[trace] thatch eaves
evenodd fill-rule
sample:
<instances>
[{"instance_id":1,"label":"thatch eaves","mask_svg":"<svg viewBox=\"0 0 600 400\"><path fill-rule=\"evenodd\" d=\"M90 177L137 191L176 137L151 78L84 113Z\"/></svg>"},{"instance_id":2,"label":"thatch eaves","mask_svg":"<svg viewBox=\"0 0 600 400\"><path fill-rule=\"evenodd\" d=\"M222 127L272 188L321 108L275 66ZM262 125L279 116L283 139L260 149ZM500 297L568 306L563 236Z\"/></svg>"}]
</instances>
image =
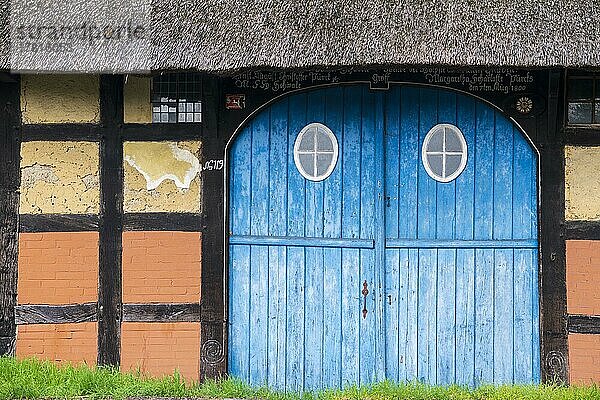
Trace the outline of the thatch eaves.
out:
<instances>
[{"instance_id":1,"label":"thatch eaves","mask_svg":"<svg viewBox=\"0 0 600 400\"><path fill-rule=\"evenodd\" d=\"M600 0L519 0L515 1L469 0L373 0L364 2L343 0L203 0L155 0L149 5L148 26L150 48L148 52L130 52L120 56L127 59L125 69L197 69L207 71L219 71L253 67L291 67L394 64L415 65L561 67L600 66ZM9 30L6 23L8 10L8 1L0 1L0 68L10 68L10 58L7 49ZM100 47L94 57L78 60L78 66L101 70L104 56ZM60 13L64 3L46 1L48 13ZM128 10L115 5L113 12L127 20ZM36 61L42 65L47 54L39 53ZM77 4L77 0L65 0Z\"/></svg>"}]
</instances>

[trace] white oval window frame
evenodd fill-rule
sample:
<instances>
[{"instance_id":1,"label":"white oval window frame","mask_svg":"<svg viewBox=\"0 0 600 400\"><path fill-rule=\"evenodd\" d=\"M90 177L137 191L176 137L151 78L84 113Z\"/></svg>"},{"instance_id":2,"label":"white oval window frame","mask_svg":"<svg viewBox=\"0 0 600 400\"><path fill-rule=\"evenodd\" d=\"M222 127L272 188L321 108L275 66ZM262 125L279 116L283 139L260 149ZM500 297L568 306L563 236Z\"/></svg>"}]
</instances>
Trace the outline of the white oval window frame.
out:
<instances>
[{"instance_id":1,"label":"white oval window frame","mask_svg":"<svg viewBox=\"0 0 600 400\"><path fill-rule=\"evenodd\" d=\"M337 138L330 128L323 124L314 122L307 125L300 131L296 138L293 151L294 155L294 162L297 169L302 176L306 179L315 182L323 181L331 175L337 164L339 151ZM327 170L321 175L315 177L308 175L300 163L299 154L299 147L302 140L307 131L312 128L320 129L325 132L330 139L333 145L333 155L332 160Z\"/></svg>"},{"instance_id":2,"label":"white oval window frame","mask_svg":"<svg viewBox=\"0 0 600 400\"><path fill-rule=\"evenodd\" d=\"M431 128L425 137L422 147L421 158L422 156L422 163L428 175L435 180L442 183L448 183L456 179L463 172L466 167L468 156L468 147L463 133L457 126L446 123L438 124ZM434 173L430 167L427 155L429 152L427 150L429 143L434 134L441 129L449 129L456 133L459 139L463 151L461 153L462 157L461 162L457 170L453 173L445 178Z\"/></svg>"}]
</instances>

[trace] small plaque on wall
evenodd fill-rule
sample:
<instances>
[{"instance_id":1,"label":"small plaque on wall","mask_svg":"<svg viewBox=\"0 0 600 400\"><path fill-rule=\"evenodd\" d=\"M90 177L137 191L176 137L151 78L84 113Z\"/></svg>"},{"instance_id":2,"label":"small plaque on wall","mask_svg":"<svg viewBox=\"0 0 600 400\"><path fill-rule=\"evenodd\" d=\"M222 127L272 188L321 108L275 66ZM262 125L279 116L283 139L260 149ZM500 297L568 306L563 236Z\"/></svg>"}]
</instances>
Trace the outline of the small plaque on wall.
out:
<instances>
[{"instance_id":1,"label":"small plaque on wall","mask_svg":"<svg viewBox=\"0 0 600 400\"><path fill-rule=\"evenodd\" d=\"M229 94L227 95L226 96L226 103L225 105L226 109L231 110L241 110L245 108L245 94Z\"/></svg>"}]
</instances>

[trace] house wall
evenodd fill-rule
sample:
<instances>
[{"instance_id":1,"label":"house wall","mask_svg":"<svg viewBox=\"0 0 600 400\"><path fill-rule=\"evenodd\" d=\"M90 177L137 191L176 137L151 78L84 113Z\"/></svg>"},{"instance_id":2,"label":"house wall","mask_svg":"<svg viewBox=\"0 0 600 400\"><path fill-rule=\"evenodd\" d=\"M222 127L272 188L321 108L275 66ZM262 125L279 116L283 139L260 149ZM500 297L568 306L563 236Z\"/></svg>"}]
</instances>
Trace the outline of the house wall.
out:
<instances>
[{"instance_id":1,"label":"house wall","mask_svg":"<svg viewBox=\"0 0 600 400\"><path fill-rule=\"evenodd\" d=\"M98 214L100 206L99 177L99 148L98 143L87 142L45 141L22 142L21 151L21 181L20 214Z\"/></svg>"},{"instance_id":2,"label":"house wall","mask_svg":"<svg viewBox=\"0 0 600 400\"><path fill-rule=\"evenodd\" d=\"M190 312L168 311L173 306L195 311L199 309L201 273L201 234L198 228L176 222L200 220L202 186L200 175L201 144L199 140L122 140L123 159L111 165L110 155L101 151L106 135L116 135L122 124L104 124L100 109L100 78L93 75L23 75L21 83L21 112L25 133L33 123L37 133L31 137L24 135L21 150L20 210L22 229L19 239L17 299L18 321L16 352L17 357L36 357L61 362L96 364L99 359L99 330L103 329L96 317L106 318L97 306L102 285L102 269L109 265L118 265L121 272L117 278L109 273L109 285L121 284L119 296L124 308L120 336L109 339L119 341L121 368L158 376L179 371L186 379L198 379L200 359L200 317ZM130 76L123 85L123 113L123 122L141 124L151 122L150 77ZM96 310L89 316L63 315L60 321L42 320L30 308L49 306L81 311L91 304ZM120 220L108 220L106 198L103 193L109 180L121 176L122 193L111 199L122 212ZM119 254L109 253L109 260L102 259L101 248L106 245L102 230L102 224L115 224L116 232L122 231ZM127 313L128 304L146 310Z\"/></svg>"},{"instance_id":3,"label":"house wall","mask_svg":"<svg viewBox=\"0 0 600 400\"><path fill-rule=\"evenodd\" d=\"M189 141L185 142L124 142L124 212L200 212L200 206L200 141Z\"/></svg>"},{"instance_id":4,"label":"house wall","mask_svg":"<svg viewBox=\"0 0 600 400\"><path fill-rule=\"evenodd\" d=\"M597 166L600 159L600 147L593 147L565 146L565 220L582 220L587 221L600 220L600 175Z\"/></svg>"},{"instance_id":5,"label":"house wall","mask_svg":"<svg viewBox=\"0 0 600 400\"><path fill-rule=\"evenodd\" d=\"M93 322L83 323L47 324L22 325L18 327L18 338L16 348L16 356L21 358L34 357L63 363L67 362L75 364L84 363L91 366L96 364L97 352L97 323Z\"/></svg>"},{"instance_id":6,"label":"house wall","mask_svg":"<svg viewBox=\"0 0 600 400\"><path fill-rule=\"evenodd\" d=\"M577 223L588 223L600 220L600 177L597 166L600 159L600 147L578 146L565 146L565 220ZM567 277L567 310L570 315L577 315L592 317L600 315L600 240L566 240ZM587 384L600 382L600 335L591 334L569 333L569 349L570 381L575 384Z\"/></svg>"},{"instance_id":7,"label":"house wall","mask_svg":"<svg viewBox=\"0 0 600 400\"><path fill-rule=\"evenodd\" d=\"M200 282L201 242L200 233L192 232L149 232L138 231L134 232L124 232L123 237L123 303L191 303L198 302L200 298Z\"/></svg>"},{"instance_id":8,"label":"house wall","mask_svg":"<svg viewBox=\"0 0 600 400\"><path fill-rule=\"evenodd\" d=\"M189 323L185 322L173 323L126 323L122 327L122 341L121 366L122 370L142 371L157 376L173 373L175 369L187 380L196 380L199 372L199 364L198 355L200 351L200 323Z\"/></svg>"},{"instance_id":9,"label":"house wall","mask_svg":"<svg viewBox=\"0 0 600 400\"><path fill-rule=\"evenodd\" d=\"M124 121L127 123L150 123L152 119L152 110L150 101L151 91L151 77L145 76L141 76L129 75L124 85Z\"/></svg>"},{"instance_id":10,"label":"house wall","mask_svg":"<svg viewBox=\"0 0 600 400\"><path fill-rule=\"evenodd\" d=\"M98 232L46 232L44 233L24 233L20 234L19 253L19 268L17 297L19 304L50 304L54 305L96 302L98 298Z\"/></svg>"},{"instance_id":11,"label":"house wall","mask_svg":"<svg viewBox=\"0 0 600 400\"><path fill-rule=\"evenodd\" d=\"M217 211L223 195L217 191L223 183L222 175L204 176L201 172L203 160L222 159L223 141L205 142L183 130L148 130L143 126L151 121L150 77L129 75L123 86L122 122L138 124L127 127L130 136L123 134L123 158L118 165L103 165L107 155L102 153L102 144L111 134L101 121L101 78L96 75L22 75L20 85L22 122L25 130L36 134L22 136L20 202L22 224L34 222L20 237L18 293L19 306L84 304L97 302L101 259L100 255L103 200L101 184L102 177L122 173L122 215L119 266L122 270L121 300L126 305L199 305L202 261L212 270L204 280L204 295L212 286L220 294L219 277L213 272L222 270L219 247L222 243L222 217L214 210L203 210L202 204L210 196ZM190 377L197 376L201 349L198 319L193 321L164 322L125 322L121 323L120 360L124 368L140 368L147 373L160 374L178 368ZM56 360L94 363L98 356L98 349L88 344L97 342L100 323L92 322L50 324L20 324L16 350L19 356L33 355ZM564 214L567 225L580 222L593 223L600 221L600 183L595 165L600 156L600 147L593 145L568 145L564 150ZM600 303L596 291L600 278L597 255L600 245L596 237L566 239L566 254L559 250L556 258L567 257L567 313L571 315L599 316ZM213 115L206 114L206 133L211 138L219 128L230 135L251 111L281 92L244 90L245 86L235 87L233 78L222 92L214 91ZM595 357L598 335L572 332L569 336L568 372L573 383L600 382L600 374L594 369L598 362ZM248 94L244 111L221 110L226 93ZM536 118L517 120L529 134L537 130ZM218 236L211 236L200 232L204 224L218 226ZM155 333L171 347L158 347L153 338ZM75 353L69 349L78 342L87 349ZM184 354L173 349L182 342L189 351ZM538 141L546 128L543 124L532 140ZM213 365L224 365L225 356L219 355ZM60 221L59 226L45 227L47 221ZM213 316L221 312L216 300ZM184 226L177 221L196 221ZM543 208L556 206L543 201ZM212 327L217 336L222 329ZM158 139L142 137L157 134ZM562 195L558 210L562 213ZM203 194L208 181L210 190ZM547 86L547 81L540 82L540 87ZM550 258L551 250L542 255Z\"/></svg>"},{"instance_id":12,"label":"house wall","mask_svg":"<svg viewBox=\"0 0 600 400\"><path fill-rule=\"evenodd\" d=\"M57 123L98 123L100 116L99 93L99 79L97 75L82 75L70 74L68 75L23 75L21 81L21 108L23 123L28 124Z\"/></svg>"}]
</instances>

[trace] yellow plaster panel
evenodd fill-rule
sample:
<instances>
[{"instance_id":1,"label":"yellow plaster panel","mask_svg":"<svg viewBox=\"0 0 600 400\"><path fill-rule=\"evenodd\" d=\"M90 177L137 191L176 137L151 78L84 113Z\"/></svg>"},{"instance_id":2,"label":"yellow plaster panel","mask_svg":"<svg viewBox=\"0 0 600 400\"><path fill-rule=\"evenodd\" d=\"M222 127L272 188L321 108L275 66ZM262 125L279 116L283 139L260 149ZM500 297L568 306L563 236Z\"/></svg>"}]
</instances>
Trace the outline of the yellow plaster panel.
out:
<instances>
[{"instance_id":1,"label":"yellow plaster panel","mask_svg":"<svg viewBox=\"0 0 600 400\"><path fill-rule=\"evenodd\" d=\"M151 92L151 77L129 75L124 86L124 119L126 123L152 123L152 108L150 100Z\"/></svg>"},{"instance_id":2,"label":"yellow plaster panel","mask_svg":"<svg viewBox=\"0 0 600 400\"><path fill-rule=\"evenodd\" d=\"M99 119L99 77L92 75L23 75L21 79L21 102L23 122L27 124L40 123L97 123Z\"/></svg>"},{"instance_id":3,"label":"yellow plaster panel","mask_svg":"<svg viewBox=\"0 0 600 400\"><path fill-rule=\"evenodd\" d=\"M23 142L21 149L21 170L22 176L21 183L20 212L27 214L54 213L81 214L97 214L99 210L99 147L97 143L85 142L39 142Z\"/></svg>"},{"instance_id":4,"label":"yellow plaster panel","mask_svg":"<svg viewBox=\"0 0 600 400\"><path fill-rule=\"evenodd\" d=\"M568 220L600 220L600 147L577 147L567 146L565 149L565 218Z\"/></svg>"},{"instance_id":5,"label":"yellow plaster panel","mask_svg":"<svg viewBox=\"0 0 600 400\"><path fill-rule=\"evenodd\" d=\"M200 141L187 141L185 142L124 142L124 212L200 212Z\"/></svg>"}]
</instances>

